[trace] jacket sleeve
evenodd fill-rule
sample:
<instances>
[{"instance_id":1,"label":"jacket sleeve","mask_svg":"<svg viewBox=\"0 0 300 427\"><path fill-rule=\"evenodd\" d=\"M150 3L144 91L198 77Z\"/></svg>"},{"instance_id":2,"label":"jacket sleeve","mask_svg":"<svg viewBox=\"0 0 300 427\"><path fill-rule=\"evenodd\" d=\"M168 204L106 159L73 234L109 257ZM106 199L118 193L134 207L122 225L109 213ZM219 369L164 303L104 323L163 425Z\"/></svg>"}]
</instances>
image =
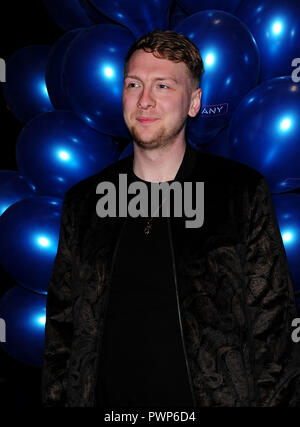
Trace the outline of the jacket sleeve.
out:
<instances>
[{"instance_id":1,"label":"jacket sleeve","mask_svg":"<svg viewBox=\"0 0 300 427\"><path fill-rule=\"evenodd\" d=\"M45 337L44 354L42 370L42 400L43 406L65 406L66 398L66 388L68 365L70 354L73 327L72 316L71 291L72 255L71 249L72 245L71 241L73 228L69 213L70 208L66 195L63 202L58 248L53 267L49 284L46 306L46 314Z\"/></svg>"},{"instance_id":2,"label":"jacket sleeve","mask_svg":"<svg viewBox=\"0 0 300 427\"><path fill-rule=\"evenodd\" d=\"M254 192L250 205L250 217L247 250L247 306L249 314L249 323L252 354L252 363L254 367L254 387L258 406L300 406L300 363L299 359L300 343L294 343L291 337L293 329L292 320L298 317L296 307L294 293L285 252L268 185L265 179L261 177Z\"/></svg>"}]
</instances>

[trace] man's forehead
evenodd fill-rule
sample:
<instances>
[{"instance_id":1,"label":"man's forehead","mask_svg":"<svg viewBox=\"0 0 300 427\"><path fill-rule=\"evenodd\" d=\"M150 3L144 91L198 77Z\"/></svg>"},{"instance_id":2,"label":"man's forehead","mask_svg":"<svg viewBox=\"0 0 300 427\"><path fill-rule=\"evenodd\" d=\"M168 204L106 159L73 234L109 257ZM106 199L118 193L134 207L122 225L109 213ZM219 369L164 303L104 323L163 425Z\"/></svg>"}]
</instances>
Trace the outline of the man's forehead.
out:
<instances>
[{"instance_id":1,"label":"man's forehead","mask_svg":"<svg viewBox=\"0 0 300 427\"><path fill-rule=\"evenodd\" d=\"M140 49L134 53L130 59L126 68L126 72L124 77L131 77L142 78L147 76L147 78L151 77L158 80L167 79L172 79L177 82L181 75L185 73L188 69L184 62L178 62L172 61L167 58L159 57L155 56L153 53L144 51Z\"/></svg>"},{"instance_id":2,"label":"man's forehead","mask_svg":"<svg viewBox=\"0 0 300 427\"><path fill-rule=\"evenodd\" d=\"M154 75L149 77L151 78L152 76L152 80L158 81L167 80L172 80L176 83L178 83L178 81L175 76L167 74L163 74L165 75ZM142 80L142 75L139 75L130 73L126 73L125 76L125 78L140 80Z\"/></svg>"}]
</instances>

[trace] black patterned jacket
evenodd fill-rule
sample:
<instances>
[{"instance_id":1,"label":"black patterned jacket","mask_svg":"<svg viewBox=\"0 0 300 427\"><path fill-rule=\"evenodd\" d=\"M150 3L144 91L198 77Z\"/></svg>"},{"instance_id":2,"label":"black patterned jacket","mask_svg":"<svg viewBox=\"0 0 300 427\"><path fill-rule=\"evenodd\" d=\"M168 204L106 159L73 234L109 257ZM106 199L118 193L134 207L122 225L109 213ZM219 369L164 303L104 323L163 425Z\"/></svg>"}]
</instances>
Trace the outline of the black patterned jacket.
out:
<instances>
[{"instance_id":1,"label":"black patterned jacket","mask_svg":"<svg viewBox=\"0 0 300 427\"><path fill-rule=\"evenodd\" d=\"M169 235L172 249L174 278L187 368L196 407L282 406L300 406L300 345L291 341L292 320L297 317L294 295L285 254L267 183L261 174L246 166L228 159L193 149L187 144L185 155L176 178L177 182L189 181L204 182L204 224L199 228L185 228L183 218L169 218ZM93 407L96 401L96 382L101 373L98 363L102 348L103 329L113 265L125 218L99 218L96 213L96 204L99 199L95 189L100 181L111 181L118 185L119 174L128 172L132 166L132 155L111 165L99 173L75 185L65 194L61 223L59 245L48 290L44 356L42 375L42 394L44 406Z\"/></svg>"}]
</instances>

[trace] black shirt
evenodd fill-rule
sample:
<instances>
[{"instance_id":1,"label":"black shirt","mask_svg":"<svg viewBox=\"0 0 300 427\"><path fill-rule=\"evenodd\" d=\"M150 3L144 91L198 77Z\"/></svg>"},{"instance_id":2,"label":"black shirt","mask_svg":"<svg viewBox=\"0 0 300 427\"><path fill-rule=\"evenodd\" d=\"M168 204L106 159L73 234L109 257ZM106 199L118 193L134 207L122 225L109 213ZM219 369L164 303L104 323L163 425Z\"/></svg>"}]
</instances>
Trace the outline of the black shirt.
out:
<instances>
[{"instance_id":1,"label":"black shirt","mask_svg":"<svg viewBox=\"0 0 300 427\"><path fill-rule=\"evenodd\" d=\"M157 407L192 407L192 399L181 338L178 313L167 218L153 218L150 235L144 235L144 229L148 219L142 217L132 218L128 216L123 231L116 257L109 297L107 316L105 320L102 352L98 389L98 400L99 406L107 408L136 407L146 408ZM150 195L150 183L144 181L148 185ZM135 180L141 180L133 174Z\"/></svg>"}]
</instances>

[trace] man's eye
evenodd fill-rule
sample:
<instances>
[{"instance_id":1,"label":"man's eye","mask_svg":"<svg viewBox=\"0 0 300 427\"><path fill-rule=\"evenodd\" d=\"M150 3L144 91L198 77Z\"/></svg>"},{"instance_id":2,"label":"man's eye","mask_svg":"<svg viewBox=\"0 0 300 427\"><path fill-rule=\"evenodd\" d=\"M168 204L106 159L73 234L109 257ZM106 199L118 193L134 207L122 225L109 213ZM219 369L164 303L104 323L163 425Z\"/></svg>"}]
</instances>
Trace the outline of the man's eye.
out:
<instances>
[{"instance_id":1,"label":"man's eye","mask_svg":"<svg viewBox=\"0 0 300 427\"><path fill-rule=\"evenodd\" d=\"M136 83L132 83L134 82L128 84L129 89L130 88L135 87L137 87L138 84Z\"/></svg>"},{"instance_id":2,"label":"man's eye","mask_svg":"<svg viewBox=\"0 0 300 427\"><path fill-rule=\"evenodd\" d=\"M164 84L159 84L160 89L161 87L164 88L168 88L168 86Z\"/></svg>"}]
</instances>

